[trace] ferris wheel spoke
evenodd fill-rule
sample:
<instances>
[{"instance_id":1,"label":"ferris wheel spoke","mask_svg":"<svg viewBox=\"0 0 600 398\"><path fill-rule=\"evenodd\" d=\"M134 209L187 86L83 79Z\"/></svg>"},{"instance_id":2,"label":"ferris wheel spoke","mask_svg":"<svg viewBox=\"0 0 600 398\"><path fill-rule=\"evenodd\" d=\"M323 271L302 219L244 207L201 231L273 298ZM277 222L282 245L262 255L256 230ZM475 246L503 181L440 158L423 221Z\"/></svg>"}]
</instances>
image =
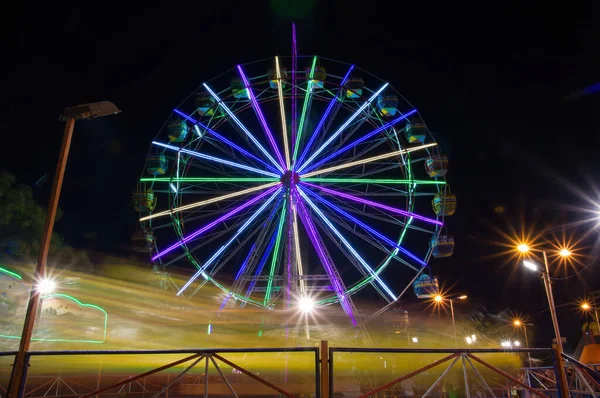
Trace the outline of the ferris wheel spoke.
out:
<instances>
[{"instance_id":1,"label":"ferris wheel spoke","mask_svg":"<svg viewBox=\"0 0 600 398\"><path fill-rule=\"evenodd\" d=\"M286 170L290 170L290 150L288 141L287 122L286 123L285 109L283 95L283 84L281 71L278 56L276 56L275 59L278 94L280 109L280 114L282 127L282 131L284 143L285 159Z\"/></svg>"},{"instance_id":2,"label":"ferris wheel spoke","mask_svg":"<svg viewBox=\"0 0 600 398\"><path fill-rule=\"evenodd\" d=\"M313 132L299 159L298 158L297 164L302 165L305 157L319 134L323 129L325 122L332 111L335 105L339 103L340 95L343 91L343 87L346 83L354 67L352 64L342 81L340 85L341 89L339 91L330 102L321 119L317 126Z\"/></svg>"},{"instance_id":3,"label":"ferris wheel spoke","mask_svg":"<svg viewBox=\"0 0 600 398\"><path fill-rule=\"evenodd\" d=\"M165 211L160 212L147 216L140 218L140 221L144 221L158 217L169 215L172 215L179 212L196 208L221 201L244 195L269 188L279 184L279 182L274 182L250 188L237 192L235 192L210 199L182 206Z\"/></svg>"},{"instance_id":4,"label":"ferris wheel spoke","mask_svg":"<svg viewBox=\"0 0 600 398\"><path fill-rule=\"evenodd\" d=\"M261 164L276 174L278 171L270 165L246 150L223 136L217 132L188 115L183 112L179 111L178 109L174 109L174 112L181 116L192 123L193 123L197 134L201 138L203 138L203 134L200 130L200 128L212 136L245 156L252 159ZM204 140L217 148L224 150L217 146L210 140Z\"/></svg>"},{"instance_id":5,"label":"ferris wheel spoke","mask_svg":"<svg viewBox=\"0 0 600 398\"><path fill-rule=\"evenodd\" d=\"M276 227L272 234L266 249L263 254L257 267L256 271L254 275L254 279L250 281L249 285L246 291L245 298L248 299L252 293L258 281L258 277L260 276L269 257L273 250L278 234L277 228ZM245 304L244 302L241 305L242 308Z\"/></svg>"},{"instance_id":6,"label":"ferris wheel spoke","mask_svg":"<svg viewBox=\"0 0 600 398\"><path fill-rule=\"evenodd\" d=\"M206 160L209 160L221 164L253 172L271 177L280 178L277 174L269 172L252 167L248 166L238 163L226 160L202 153L180 148L172 145L157 142L153 140L153 144L168 149L188 154L192 156Z\"/></svg>"},{"instance_id":7,"label":"ferris wheel spoke","mask_svg":"<svg viewBox=\"0 0 600 398\"><path fill-rule=\"evenodd\" d=\"M252 105L257 116L263 128L263 129L269 140L271 147L276 155L278 160L281 167L280 170L285 167L284 161L277 145L265 119L261 109L251 87L249 82L242 69L240 65L236 66L245 86L251 101Z\"/></svg>"},{"instance_id":8,"label":"ferris wheel spoke","mask_svg":"<svg viewBox=\"0 0 600 398\"><path fill-rule=\"evenodd\" d=\"M235 235L213 254L196 273L192 277L179 291L176 295L179 295L185 291L200 275L204 276L206 270L238 237L264 210L275 198L279 193L280 193L281 189L280 187L276 192L274 192L244 224L236 231Z\"/></svg>"},{"instance_id":9,"label":"ferris wheel spoke","mask_svg":"<svg viewBox=\"0 0 600 398\"><path fill-rule=\"evenodd\" d=\"M275 160L268 152L244 125L231 110L205 82L203 85L210 94L221 107L230 117L230 118L246 135L263 154L269 161L271 161L282 174L284 171L281 167Z\"/></svg>"},{"instance_id":10,"label":"ferris wheel spoke","mask_svg":"<svg viewBox=\"0 0 600 398\"><path fill-rule=\"evenodd\" d=\"M280 253L280 247L282 238L284 234L284 227L286 215L286 208L287 200L283 205L283 210L282 210L277 230L277 235L270 268L268 281L267 282L267 288L265 292L264 303L265 307L270 302L273 285L274 276Z\"/></svg>"},{"instance_id":11,"label":"ferris wheel spoke","mask_svg":"<svg viewBox=\"0 0 600 398\"><path fill-rule=\"evenodd\" d=\"M317 60L317 56L314 56L308 78L307 79L307 84L304 102L302 111L295 139L292 160L292 166L295 167L297 157L300 144L305 127L306 117L310 112L310 108L312 101L311 95L313 90L313 84L314 74L316 66Z\"/></svg>"},{"instance_id":12,"label":"ferris wheel spoke","mask_svg":"<svg viewBox=\"0 0 600 398\"><path fill-rule=\"evenodd\" d=\"M432 147L438 145L435 143L431 143L415 147L399 150L376 156L352 162L345 163L340 165L334 166L328 168L317 170L307 173L301 175L301 177L305 178L330 172L343 169L352 167L363 164L371 163L376 161L396 157L408 153L427 148Z\"/></svg>"},{"instance_id":13,"label":"ferris wheel spoke","mask_svg":"<svg viewBox=\"0 0 600 398\"><path fill-rule=\"evenodd\" d=\"M328 140L325 141L301 166L298 170L300 172L312 161L332 142L357 118L388 85L388 83L386 83L378 90L362 105L330 136Z\"/></svg>"},{"instance_id":14,"label":"ferris wheel spoke","mask_svg":"<svg viewBox=\"0 0 600 398\"><path fill-rule=\"evenodd\" d=\"M346 315L350 317L353 325L357 324L355 317L356 311L350 298L346 296L346 289L340 276L327 250L320 237L316 228L309 215L304 203L299 197L297 187L293 188L292 193L295 197L297 203L299 215L311 242L316 251L319 258L341 305Z\"/></svg>"},{"instance_id":15,"label":"ferris wheel spoke","mask_svg":"<svg viewBox=\"0 0 600 398\"><path fill-rule=\"evenodd\" d=\"M316 200L321 203L327 206L342 216L358 225L366 231L375 236L388 245L395 249L397 249L405 255L422 266L427 266L426 262L420 259L415 255L394 242L393 240L385 236L349 213L343 210L337 206L309 190L305 191Z\"/></svg>"},{"instance_id":16,"label":"ferris wheel spoke","mask_svg":"<svg viewBox=\"0 0 600 398\"><path fill-rule=\"evenodd\" d=\"M235 208L216 220L201 228L190 235L160 252L151 258L154 261L184 244L196 238L217 225L245 209L253 205L268 195L275 193L274 196L281 189L280 185L276 185L240 206Z\"/></svg>"},{"instance_id":17,"label":"ferris wheel spoke","mask_svg":"<svg viewBox=\"0 0 600 398\"><path fill-rule=\"evenodd\" d=\"M399 209L393 207L369 200L365 199L321 186L306 182L303 182L300 184L311 187L324 192L328 194L357 202L362 203L366 205L381 209L386 210L393 213L415 218L416 219L436 225L443 226L443 223L437 220L432 219L407 211Z\"/></svg>"},{"instance_id":18,"label":"ferris wheel spoke","mask_svg":"<svg viewBox=\"0 0 600 398\"><path fill-rule=\"evenodd\" d=\"M321 219L342 242L346 248L361 264L368 273L374 276L377 282L389 296L393 301L396 297L386 284L374 272L374 271L370 266L335 227L320 210L309 198L301 187L297 187L297 191L304 200Z\"/></svg>"}]
</instances>

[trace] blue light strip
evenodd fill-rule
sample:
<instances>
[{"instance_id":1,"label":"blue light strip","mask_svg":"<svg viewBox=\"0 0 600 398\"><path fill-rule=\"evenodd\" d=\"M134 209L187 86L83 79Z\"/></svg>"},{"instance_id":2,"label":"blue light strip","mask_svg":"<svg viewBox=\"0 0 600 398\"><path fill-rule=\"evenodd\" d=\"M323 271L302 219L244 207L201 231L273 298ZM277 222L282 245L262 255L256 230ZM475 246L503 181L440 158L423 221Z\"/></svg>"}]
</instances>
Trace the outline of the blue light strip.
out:
<instances>
[{"instance_id":1,"label":"blue light strip","mask_svg":"<svg viewBox=\"0 0 600 398\"><path fill-rule=\"evenodd\" d=\"M194 124L197 132L201 139L202 136L198 128L198 126L207 131L213 136L228 145L235 149L244 155L262 164L267 168L273 172L278 173L278 171L270 165L246 150L221 135L207 126L198 121L182 112L177 109L174 109L174 112Z\"/></svg>"},{"instance_id":2,"label":"blue light strip","mask_svg":"<svg viewBox=\"0 0 600 398\"><path fill-rule=\"evenodd\" d=\"M418 110L414 109L407 113L395 119L360 138L340 149L309 167L304 170L304 173L307 173L315 169L326 162L336 157L354 147L358 145L368 139L389 128L413 114Z\"/></svg>"},{"instance_id":3,"label":"blue light strip","mask_svg":"<svg viewBox=\"0 0 600 398\"><path fill-rule=\"evenodd\" d=\"M283 175L284 171L281 167L269 153L251 133L241 122L223 101L204 83L203 85L206 89L215 99L231 118L238 126L250 139L258 148L276 167Z\"/></svg>"},{"instance_id":4,"label":"blue light strip","mask_svg":"<svg viewBox=\"0 0 600 398\"><path fill-rule=\"evenodd\" d=\"M302 196L304 200L321 219L334 233L369 274L377 281L380 286L390 297L394 301L396 300L396 296L370 266L350 244L346 239L333 225L321 211L308 197L300 186L296 186L298 193Z\"/></svg>"},{"instance_id":5,"label":"blue light strip","mask_svg":"<svg viewBox=\"0 0 600 398\"><path fill-rule=\"evenodd\" d=\"M319 132L323 127L325 122L337 101L339 100L343 92L343 87L348 79L351 72L354 68L354 65L351 66L340 85L340 92L332 99L322 117L319 123L311 135L308 143L304 149L299 159L297 160L296 165L302 165L304 159L315 140Z\"/></svg>"},{"instance_id":6,"label":"blue light strip","mask_svg":"<svg viewBox=\"0 0 600 398\"><path fill-rule=\"evenodd\" d=\"M242 169L275 178L280 178L280 175L262 170L249 166L219 158L209 155L181 148L171 145L153 141L152 144L172 150L191 155L192 156L207 160L210 160L219 163Z\"/></svg>"},{"instance_id":7,"label":"blue light strip","mask_svg":"<svg viewBox=\"0 0 600 398\"><path fill-rule=\"evenodd\" d=\"M426 266L428 264L397 244L392 240L383 235L347 212L323 198L318 196L313 192L307 189L306 191L314 198L318 201L328 206L340 214L344 216L379 238L386 243L396 249L400 251L418 263L422 266Z\"/></svg>"}]
</instances>

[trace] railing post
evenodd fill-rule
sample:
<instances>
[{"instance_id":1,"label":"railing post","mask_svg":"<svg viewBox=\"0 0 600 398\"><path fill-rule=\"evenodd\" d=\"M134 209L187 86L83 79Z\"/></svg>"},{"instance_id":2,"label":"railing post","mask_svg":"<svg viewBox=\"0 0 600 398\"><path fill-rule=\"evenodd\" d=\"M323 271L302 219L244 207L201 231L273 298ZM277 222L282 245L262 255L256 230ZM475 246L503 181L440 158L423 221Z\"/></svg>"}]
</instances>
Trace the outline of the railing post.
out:
<instances>
[{"instance_id":1,"label":"railing post","mask_svg":"<svg viewBox=\"0 0 600 398\"><path fill-rule=\"evenodd\" d=\"M331 382L332 382L329 378L329 365L330 363L328 342L322 339L320 346L320 370L321 392L321 398L329 398L329 387Z\"/></svg>"}]
</instances>

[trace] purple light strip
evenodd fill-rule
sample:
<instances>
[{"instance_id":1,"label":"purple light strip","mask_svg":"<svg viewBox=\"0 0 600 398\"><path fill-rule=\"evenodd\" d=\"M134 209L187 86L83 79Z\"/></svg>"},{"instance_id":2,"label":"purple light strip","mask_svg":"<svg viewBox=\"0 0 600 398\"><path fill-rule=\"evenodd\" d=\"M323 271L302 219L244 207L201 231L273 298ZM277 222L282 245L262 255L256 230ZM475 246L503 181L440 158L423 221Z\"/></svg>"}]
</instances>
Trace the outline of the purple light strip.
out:
<instances>
[{"instance_id":1,"label":"purple light strip","mask_svg":"<svg viewBox=\"0 0 600 398\"><path fill-rule=\"evenodd\" d=\"M241 65L237 65L238 70L241 77L247 90L253 106L255 111L268 138L271 146L276 155L281 167L285 170L286 166L284 161L266 121L258 103L249 82L244 73L241 67Z\"/></svg>"},{"instance_id":2,"label":"purple light strip","mask_svg":"<svg viewBox=\"0 0 600 398\"><path fill-rule=\"evenodd\" d=\"M351 319L353 325L356 326L357 324L353 313L347 302L346 293L335 275L333 271L333 267L328 260L323 247L321 247L317 234L316 228L313 223L303 202L299 200L299 196L296 188L292 187L292 193L296 200L299 216L320 259L336 293L340 301L340 304L346 313Z\"/></svg>"},{"instance_id":3,"label":"purple light strip","mask_svg":"<svg viewBox=\"0 0 600 398\"><path fill-rule=\"evenodd\" d=\"M340 149L311 166L302 171L303 173L307 173L315 169L324 163L330 160L354 147L358 145L368 139L389 128L408 117L416 112L416 108L407 113L395 119L360 138L344 147Z\"/></svg>"},{"instance_id":4,"label":"purple light strip","mask_svg":"<svg viewBox=\"0 0 600 398\"><path fill-rule=\"evenodd\" d=\"M174 112L181 116L192 123L197 125L201 128L208 132L216 138L222 141L226 144L237 150L244 155L253 159L262 164L267 168L275 173L280 173L280 172L267 163L262 160L221 135L215 131L206 126L200 122L182 112L177 109L174 109Z\"/></svg>"},{"instance_id":5,"label":"purple light strip","mask_svg":"<svg viewBox=\"0 0 600 398\"><path fill-rule=\"evenodd\" d=\"M288 206L288 216L287 225L288 228L287 233L288 237L287 246L287 265L286 263L287 272L286 289L287 287L286 296L286 307L290 307L290 296L292 284L292 277L291 279L292 271L292 246L295 242L294 243L293 228L293 210L291 205L292 199L290 198L289 202L290 206Z\"/></svg>"},{"instance_id":6,"label":"purple light strip","mask_svg":"<svg viewBox=\"0 0 600 398\"><path fill-rule=\"evenodd\" d=\"M437 220L435 220L410 212L392 207L379 203L364 199L358 197L334 190L310 183L306 182L302 182L303 185L312 187L314 188L330 194L331 195L340 197L371 206L377 208L383 209L391 212L397 214L410 217L426 222L436 225L443 226L443 223Z\"/></svg>"},{"instance_id":7,"label":"purple light strip","mask_svg":"<svg viewBox=\"0 0 600 398\"><path fill-rule=\"evenodd\" d=\"M338 95L344 91L342 89L348 79L351 72L354 68L354 65L351 66L340 85L340 92L331 101L328 106L319 123L312 134L310 139L308 143L304 149L300 157L296 163L296 165L302 165L304 159L322 127L323 127L326 120L333 108L338 99Z\"/></svg>"},{"instance_id":8,"label":"purple light strip","mask_svg":"<svg viewBox=\"0 0 600 398\"><path fill-rule=\"evenodd\" d=\"M297 120L297 88L296 84L297 54L297 50L296 29L295 24L292 24L292 134L291 147L294 151L298 131Z\"/></svg>"},{"instance_id":9,"label":"purple light strip","mask_svg":"<svg viewBox=\"0 0 600 398\"><path fill-rule=\"evenodd\" d=\"M422 266L426 266L428 264L417 257L399 245L395 242L374 229L342 209L321 197L310 190L308 189L302 191L309 194L319 202L326 205L343 216L347 218L372 234L376 236L383 241L394 248L397 249L418 263Z\"/></svg>"},{"instance_id":10,"label":"purple light strip","mask_svg":"<svg viewBox=\"0 0 600 398\"><path fill-rule=\"evenodd\" d=\"M175 249L179 247L202 234L213 227L234 215L251 206L266 196L272 193L281 188L281 184L278 184L254 198L250 200L242 205L232 210L226 214L220 217L216 220L203 227L187 237L164 250L153 257L152 260L154 261Z\"/></svg>"}]
</instances>

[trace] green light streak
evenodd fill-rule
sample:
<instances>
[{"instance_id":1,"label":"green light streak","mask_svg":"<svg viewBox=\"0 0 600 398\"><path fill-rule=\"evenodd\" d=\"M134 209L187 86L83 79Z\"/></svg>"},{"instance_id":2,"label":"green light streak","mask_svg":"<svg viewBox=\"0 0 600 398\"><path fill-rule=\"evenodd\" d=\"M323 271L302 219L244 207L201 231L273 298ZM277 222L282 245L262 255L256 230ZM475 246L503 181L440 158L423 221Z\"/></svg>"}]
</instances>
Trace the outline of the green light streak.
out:
<instances>
[{"instance_id":1,"label":"green light streak","mask_svg":"<svg viewBox=\"0 0 600 398\"><path fill-rule=\"evenodd\" d=\"M83 303L77 299L71 296L63 294L55 293L57 294L51 294L41 297L41 299L56 298L56 297L63 298L70 300L74 302L81 307L92 308L101 311L104 315L104 321L103 340L95 340L73 339L51 338L31 338L32 341L57 342L74 343L87 343L100 344L105 342L107 333L108 317L108 313L102 308L96 305ZM0 334L0 338L15 339L21 339L21 336L6 335Z\"/></svg>"},{"instance_id":2,"label":"green light streak","mask_svg":"<svg viewBox=\"0 0 600 398\"><path fill-rule=\"evenodd\" d=\"M14 272L8 270L4 268L0 267L0 272L8 275L18 279L21 280L22 280L22 277L18 274Z\"/></svg>"},{"instance_id":3,"label":"green light streak","mask_svg":"<svg viewBox=\"0 0 600 398\"><path fill-rule=\"evenodd\" d=\"M275 269L278 257L281 240L283 233L283 228L285 219L287 202L284 202L283 208L279 223L278 229L278 233L275 245L270 269L268 282L263 305L266 306L269 301L271 294Z\"/></svg>"},{"instance_id":4,"label":"green light streak","mask_svg":"<svg viewBox=\"0 0 600 398\"><path fill-rule=\"evenodd\" d=\"M315 68L316 68L317 56L314 56L308 81L307 82L307 88L302 112L295 142L295 146L293 156L293 162L295 165L295 162L299 148L300 139L302 135L304 128L308 106L310 100L310 96L312 92L312 88Z\"/></svg>"},{"instance_id":5,"label":"green light streak","mask_svg":"<svg viewBox=\"0 0 600 398\"><path fill-rule=\"evenodd\" d=\"M375 184L400 184L435 185L443 185L447 183L445 181L425 180L396 179L384 179L342 178L320 178L316 177L314 178L308 177L310 178L301 178L301 181L311 182L332 183L352 183Z\"/></svg>"},{"instance_id":6,"label":"green light streak","mask_svg":"<svg viewBox=\"0 0 600 398\"><path fill-rule=\"evenodd\" d=\"M108 319L108 313L102 308L96 305L83 303L77 299L71 296L65 294L55 293L56 294L51 294L41 297L41 299L53 298L57 297L64 298L70 300L74 302L81 307L86 308L92 308L101 311L104 315L104 324L103 339L106 339Z\"/></svg>"},{"instance_id":7,"label":"green light streak","mask_svg":"<svg viewBox=\"0 0 600 398\"><path fill-rule=\"evenodd\" d=\"M276 178L215 178L193 177L184 177L176 178L162 177L157 178L141 178L139 182L207 182L209 183L214 182L218 183L220 182L225 183L234 182L232 183L251 182L277 182L280 180Z\"/></svg>"}]
</instances>

